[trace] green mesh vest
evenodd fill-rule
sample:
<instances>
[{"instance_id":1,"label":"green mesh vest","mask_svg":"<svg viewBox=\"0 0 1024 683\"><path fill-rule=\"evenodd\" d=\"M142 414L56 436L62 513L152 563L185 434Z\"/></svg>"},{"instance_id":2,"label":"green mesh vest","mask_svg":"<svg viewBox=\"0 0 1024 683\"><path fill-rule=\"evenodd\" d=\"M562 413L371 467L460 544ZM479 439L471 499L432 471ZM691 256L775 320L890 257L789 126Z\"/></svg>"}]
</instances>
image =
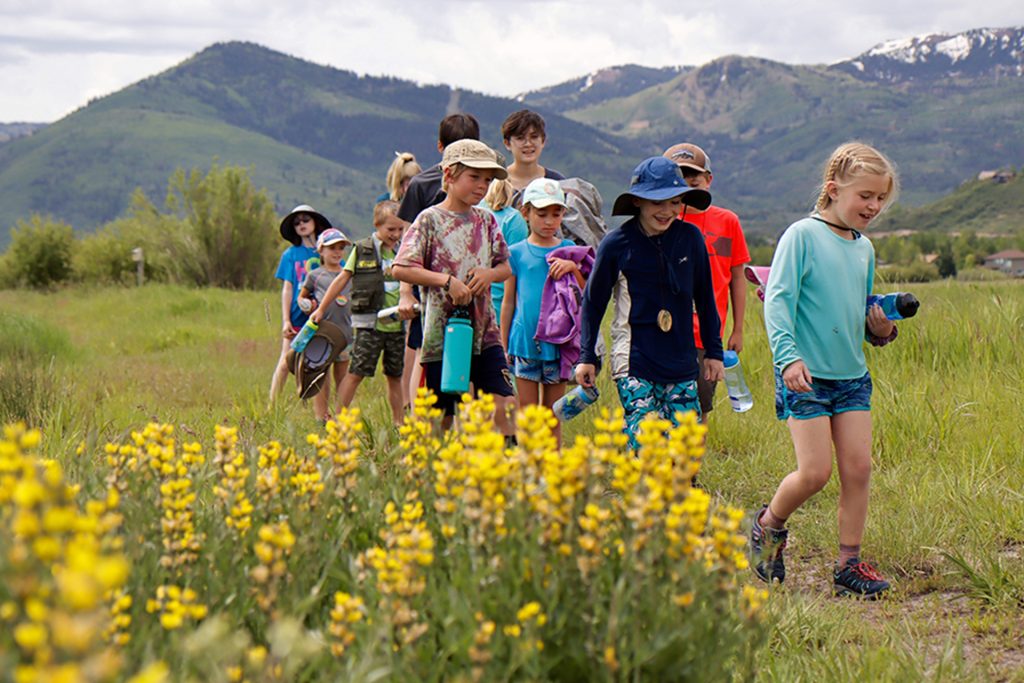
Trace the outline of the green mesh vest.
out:
<instances>
[{"instance_id":1,"label":"green mesh vest","mask_svg":"<svg viewBox=\"0 0 1024 683\"><path fill-rule=\"evenodd\" d=\"M355 268L353 273L350 297L351 312L355 314L378 312L383 306L385 298L385 282L378 251L372 235L355 244L356 253Z\"/></svg>"}]
</instances>

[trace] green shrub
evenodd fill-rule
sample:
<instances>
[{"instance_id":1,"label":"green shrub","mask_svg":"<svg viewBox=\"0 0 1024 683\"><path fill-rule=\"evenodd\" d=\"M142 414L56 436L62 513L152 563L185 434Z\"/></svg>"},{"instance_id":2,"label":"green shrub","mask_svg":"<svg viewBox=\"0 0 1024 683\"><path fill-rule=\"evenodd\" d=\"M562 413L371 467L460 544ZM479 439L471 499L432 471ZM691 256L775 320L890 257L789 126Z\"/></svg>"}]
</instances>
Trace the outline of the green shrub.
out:
<instances>
[{"instance_id":1,"label":"green shrub","mask_svg":"<svg viewBox=\"0 0 1024 683\"><path fill-rule=\"evenodd\" d=\"M937 266L921 261L916 261L907 265L892 265L880 267L876 272L876 278L882 283L907 282L927 282L938 280L940 276Z\"/></svg>"},{"instance_id":2,"label":"green shrub","mask_svg":"<svg viewBox=\"0 0 1024 683\"><path fill-rule=\"evenodd\" d=\"M981 282L990 281L999 281L1009 279L1008 275L1000 271L982 267L975 266L961 270L957 273L956 279L962 281L977 281Z\"/></svg>"},{"instance_id":3,"label":"green shrub","mask_svg":"<svg viewBox=\"0 0 1024 683\"><path fill-rule=\"evenodd\" d=\"M11 242L4 258L4 276L7 286L16 286L45 289L66 281L72 274L71 262L75 239L72 227L65 223L34 214L28 221L20 220L11 231Z\"/></svg>"}]
</instances>

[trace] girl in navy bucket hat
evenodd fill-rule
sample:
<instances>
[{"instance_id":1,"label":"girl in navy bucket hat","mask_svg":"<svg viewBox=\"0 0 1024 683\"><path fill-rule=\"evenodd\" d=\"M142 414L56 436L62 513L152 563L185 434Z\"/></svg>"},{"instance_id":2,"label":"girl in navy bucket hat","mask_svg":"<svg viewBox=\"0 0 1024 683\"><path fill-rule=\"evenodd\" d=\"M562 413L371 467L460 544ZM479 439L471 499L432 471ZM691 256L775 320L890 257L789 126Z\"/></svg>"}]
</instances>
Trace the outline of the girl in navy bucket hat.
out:
<instances>
[{"instance_id":1,"label":"girl in navy bucket hat","mask_svg":"<svg viewBox=\"0 0 1024 683\"><path fill-rule=\"evenodd\" d=\"M598 363L595 347L606 305L614 294L614 317L611 330L610 371L625 413L626 431L631 448L638 449L637 432L642 418L650 412L676 423L676 411L700 413L696 382L698 367L693 331L694 305L702 330L720 330L719 319L714 300L710 268L704 239L698 228L677 218L687 205L703 211L712 201L708 191L687 186L676 163L661 156L645 159L633 172L629 190L616 198L612 214L632 216L622 226L608 233L598 247L596 260L584 294L581 357L575 375L580 386L593 387ZM706 354L705 373L709 382L723 379L721 337L709 333L704 341Z\"/></svg>"}]
</instances>

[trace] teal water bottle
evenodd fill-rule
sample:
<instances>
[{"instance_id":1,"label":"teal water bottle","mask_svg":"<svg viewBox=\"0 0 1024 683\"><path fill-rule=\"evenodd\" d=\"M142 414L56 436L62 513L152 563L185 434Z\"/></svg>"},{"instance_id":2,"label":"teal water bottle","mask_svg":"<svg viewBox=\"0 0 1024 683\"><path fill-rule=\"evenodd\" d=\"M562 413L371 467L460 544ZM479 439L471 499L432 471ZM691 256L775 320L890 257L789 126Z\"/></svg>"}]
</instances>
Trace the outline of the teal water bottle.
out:
<instances>
[{"instance_id":1,"label":"teal water bottle","mask_svg":"<svg viewBox=\"0 0 1024 683\"><path fill-rule=\"evenodd\" d=\"M753 408L753 397L745 380L739 360L738 355L735 351L727 350L723 352L724 380L732 409L736 412L745 412Z\"/></svg>"},{"instance_id":2,"label":"teal water bottle","mask_svg":"<svg viewBox=\"0 0 1024 683\"><path fill-rule=\"evenodd\" d=\"M298 353L302 353L310 340L314 335L318 329L318 325L309 319L296 335L291 342L291 349Z\"/></svg>"},{"instance_id":3,"label":"teal water bottle","mask_svg":"<svg viewBox=\"0 0 1024 683\"><path fill-rule=\"evenodd\" d=\"M905 292L897 292L884 295L868 295L867 300L867 309L870 310L871 306L876 304L880 306L888 319L893 320L899 320L912 317L917 313L920 303L913 294Z\"/></svg>"},{"instance_id":4,"label":"teal water bottle","mask_svg":"<svg viewBox=\"0 0 1024 683\"><path fill-rule=\"evenodd\" d=\"M472 356L473 332L469 309L461 306L454 309L445 327L441 375L441 393L461 394L469 391L470 383L470 368Z\"/></svg>"}]
</instances>

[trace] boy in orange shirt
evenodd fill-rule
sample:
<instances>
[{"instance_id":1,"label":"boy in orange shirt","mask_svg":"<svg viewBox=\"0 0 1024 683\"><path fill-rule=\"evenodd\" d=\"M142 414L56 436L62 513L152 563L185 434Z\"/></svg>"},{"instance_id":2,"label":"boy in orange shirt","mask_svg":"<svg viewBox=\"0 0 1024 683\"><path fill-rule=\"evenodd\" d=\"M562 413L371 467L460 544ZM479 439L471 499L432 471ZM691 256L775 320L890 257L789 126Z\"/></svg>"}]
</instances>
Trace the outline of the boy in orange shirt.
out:
<instances>
[{"instance_id":1,"label":"boy in orange shirt","mask_svg":"<svg viewBox=\"0 0 1024 683\"><path fill-rule=\"evenodd\" d=\"M742 267L751 260L742 227L736 214L726 209L712 205L702 212L685 205L679 218L697 226L704 236L711 268L714 297L721 324L720 337L725 340L726 315L732 302L733 330L723 348L738 352L743 349L743 325L746 297L746 286ZM709 157L703 149L691 143L681 143L668 148L663 155L677 164L685 180L690 187L709 190L713 179ZM699 366L698 381L698 394L701 410L701 421L706 422L708 413L713 409L713 398L717 383L704 380L704 350L697 317L695 312L693 326Z\"/></svg>"}]
</instances>

